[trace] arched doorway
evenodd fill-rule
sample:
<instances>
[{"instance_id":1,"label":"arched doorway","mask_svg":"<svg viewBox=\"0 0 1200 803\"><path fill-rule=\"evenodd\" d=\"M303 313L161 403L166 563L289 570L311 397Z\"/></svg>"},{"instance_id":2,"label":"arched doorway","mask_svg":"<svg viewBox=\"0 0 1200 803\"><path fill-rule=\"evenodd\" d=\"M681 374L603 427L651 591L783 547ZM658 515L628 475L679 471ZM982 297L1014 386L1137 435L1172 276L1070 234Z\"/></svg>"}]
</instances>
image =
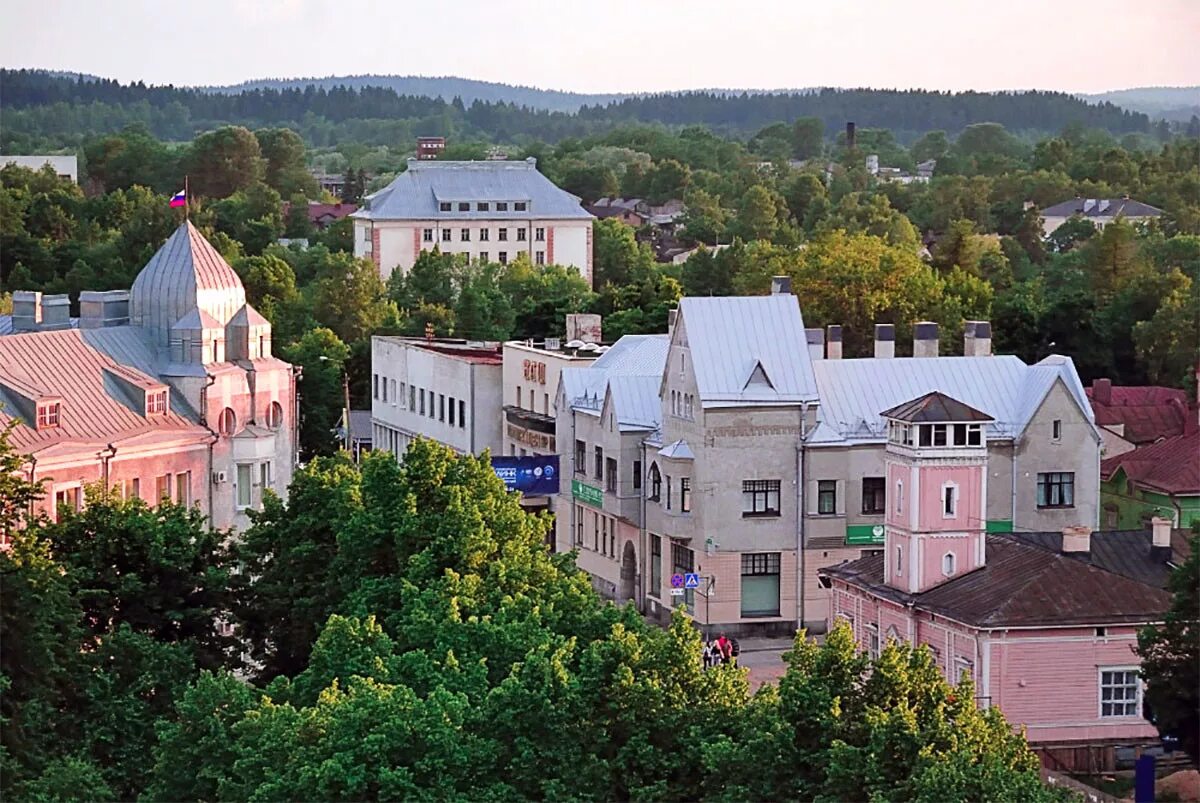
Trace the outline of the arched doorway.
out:
<instances>
[{"instance_id":1,"label":"arched doorway","mask_svg":"<svg viewBox=\"0 0 1200 803\"><path fill-rule=\"evenodd\" d=\"M623 603L635 600L635 593L637 570L636 551L632 541L627 541L623 550L620 573L620 580L617 592L617 603Z\"/></svg>"}]
</instances>

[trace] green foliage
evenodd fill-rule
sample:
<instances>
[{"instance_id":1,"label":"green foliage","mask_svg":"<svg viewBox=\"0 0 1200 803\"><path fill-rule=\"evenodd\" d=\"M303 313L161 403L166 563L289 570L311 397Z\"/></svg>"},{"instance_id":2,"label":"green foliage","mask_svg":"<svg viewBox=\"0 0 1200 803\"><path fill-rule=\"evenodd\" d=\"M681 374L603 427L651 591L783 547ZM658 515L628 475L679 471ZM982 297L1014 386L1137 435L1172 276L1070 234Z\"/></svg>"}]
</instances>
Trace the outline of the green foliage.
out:
<instances>
[{"instance_id":1,"label":"green foliage","mask_svg":"<svg viewBox=\"0 0 1200 803\"><path fill-rule=\"evenodd\" d=\"M342 415L344 406L343 373L351 349L331 330L326 328L314 328L305 333L298 342L285 348L282 355L284 359L301 367L303 371L300 390L305 400L300 427L300 452L306 457L331 454L337 450L339 442L334 432Z\"/></svg>"},{"instance_id":2,"label":"green foliage","mask_svg":"<svg viewBox=\"0 0 1200 803\"><path fill-rule=\"evenodd\" d=\"M188 159L188 171L192 190L198 197L225 198L249 187L262 179L265 174L265 165L258 139L246 128L238 126L227 126L199 135L194 139Z\"/></svg>"}]
</instances>

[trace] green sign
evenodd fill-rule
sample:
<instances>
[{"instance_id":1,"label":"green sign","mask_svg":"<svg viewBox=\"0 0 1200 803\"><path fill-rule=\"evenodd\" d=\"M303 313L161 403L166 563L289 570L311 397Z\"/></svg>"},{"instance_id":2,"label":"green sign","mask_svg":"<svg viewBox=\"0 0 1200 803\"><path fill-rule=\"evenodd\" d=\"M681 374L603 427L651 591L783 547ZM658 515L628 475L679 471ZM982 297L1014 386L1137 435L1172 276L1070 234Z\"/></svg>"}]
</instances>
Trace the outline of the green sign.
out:
<instances>
[{"instance_id":1,"label":"green sign","mask_svg":"<svg viewBox=\"0 0 1200 803\"><path fill-rule=\"evenodd\" d=\"M848 525L846 529L846 535L845 544L850 545L858 545L869 546L885 544L884 525Z\"/></svg>"},{"instance_id":2,"label":"green sign","mask_svg":"<svg viewBox=\"0 0 1200 803\"><path fill-rule=\"evenodd\" d=\"M1013 523L1011 520L988 520L986 523L986 533L1009 533L1014 532Z\"/></svg>"},{"instance_id":3,"label":"green sign","mask_svg":"<svg viewBox=\"0 0 1200 803\"><path fill-rule=\"evenodd\" d=\"M587 504L600 508L603 506L603 492L599 489L583 483L578 480L572 479L572 493L573 497Z\"/></svg>"}]
</instances>

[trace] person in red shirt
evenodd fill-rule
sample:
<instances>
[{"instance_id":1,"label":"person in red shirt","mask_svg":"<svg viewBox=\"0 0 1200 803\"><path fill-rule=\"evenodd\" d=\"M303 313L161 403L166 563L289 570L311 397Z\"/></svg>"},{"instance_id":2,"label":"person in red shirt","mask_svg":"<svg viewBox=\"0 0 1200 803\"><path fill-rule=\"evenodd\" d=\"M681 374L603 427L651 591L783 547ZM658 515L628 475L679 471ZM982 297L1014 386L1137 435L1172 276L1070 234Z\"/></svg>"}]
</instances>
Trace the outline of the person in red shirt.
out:
<instances>
[{"instance_id":1,"label":"person in red shirt","mask_svg":"<svg viewBox=\"0 0 1200 803\"><path fill-rule=\"evenodd\" d=\"M724 632L720 633L716 643L717 648L723 663L728 663L732 661L733 653L733 645Z\"/></svg>"}]
</instances>

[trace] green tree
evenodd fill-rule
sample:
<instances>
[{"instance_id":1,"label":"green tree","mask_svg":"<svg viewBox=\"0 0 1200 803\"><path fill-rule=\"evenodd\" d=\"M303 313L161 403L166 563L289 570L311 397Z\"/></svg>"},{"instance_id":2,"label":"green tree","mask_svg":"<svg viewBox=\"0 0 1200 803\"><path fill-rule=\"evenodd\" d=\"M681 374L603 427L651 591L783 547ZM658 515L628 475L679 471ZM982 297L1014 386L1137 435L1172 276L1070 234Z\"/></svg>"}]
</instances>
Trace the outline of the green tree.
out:
<instances>
[{"instance_id":1,"label":"green tree","mask_svg":"<svg viewBox=\"0 0 1200 803\"><path fill-rule=\"evenodd\" d=\"M737 228L743 238L749 240L769 240L773 238L780 224L780 207L784 205L778 195L760 184L756 184L748 189L743 197L736 222Z\"/></svg>"},{"instance_id":2,"label":"green tree","mask_svg":"<svg viewBox=\"0 0 1200 803\"><path fill-rule=\"evenodd\" d=\"M299 194L309 198L317 197L317 183L306 167L304 142L295 131L285 128L273 129L263 129L253 132L265 163L263 180L282 196L289 197Z\"/></svg>"},{"instance_id":3,"label":"green tree","mask_svg":"<svg viewBox=\"0 0 1200 803\"><path fill-rule=\"evenodd\" d=\"M265 167L258 139L248 129L238 126L227 126L200 135L193 141L188 159L191 189L198 196L213 198L225 198L240 190L247 188L264 177Z\"/></svg>"},{"instance_id":4,"label":"green tree","mask_svg":"<svg viewBox=\"0 0 1200 803\"><path fill-rule=\"evenodd\" d=\"M797 159L804 160L813 158L821 155L824 148L824 123L820 118L812 117L803 117L797 119L793 124L791 132L792 156Z\"/></svg>"},{"instance_id":5,"label":"green tree","mask_svg":"<svg viewBox=\"0 0 1200 803\"><path fill-rule=\"evenodd\" d=\"M284 349L283 354L284 359L301 367L303 371L301 391L305 400L300 426L300 451L306 458L336 452L339 444L335 431L344 409L343 372L351 350L331 329L317 328L306 332L300 340Z\"/></svg>"},{"instance_id":6,"label":"green tree","mask_svg":"<svg viewBox=\"0 0 1200 803\"><path fill-rule=\"evenodd\" d=\"M308 202L304 195L298 193L292 195L289 200L287 213L284 223L284 237L298 239L314 239L316 230L308 214Z\"/></svg>"},{"instance_id":7,"label":"green tree","mask_svg":"<svg viewBox=\"0 0 1200 803\"><path fill-rule=\"evenodd\" d=\"M692 242L710 245L718 244L725 235L728 223L728 213L720 204L720 199L701 188L693 188L684 196L685 206L681 221L683 236Z\"/></svg>"},{"instance_id":8,"label":"green tree","mask_svg":"<svg viewBox=\"0 0 1200 803\"><path fill-rule=\"evenodd\" d=\"M1169 583L1169 589L1173 595L1171 607L1162 623L1148 626L1139 633L1137 651L1141 659L1141 675L1146 684L1146 705L1153 721L1163 735L1173 735L1180 739L1182 747L1194 761L1200 760L1200 635L1196 632L1200 624L1200 539L1193 534L1190 557L1173 570Z\"/></svg>"},{"instance_id":9,"label":"green tree","mask_svg":"<svg viewBox=\"0 0 1200 803\"><path fill-rule=\"evenodd\" d=\"M360 342L389 326L394 327L398 324L398 314L394 305L386 298L386 289L373 262L344 253L330 253L322 249L314 249L325 253L319 255L319 274L312 291L313 315L320 324L332 330L346 343Z\"/></svg>"}]
</instances>

